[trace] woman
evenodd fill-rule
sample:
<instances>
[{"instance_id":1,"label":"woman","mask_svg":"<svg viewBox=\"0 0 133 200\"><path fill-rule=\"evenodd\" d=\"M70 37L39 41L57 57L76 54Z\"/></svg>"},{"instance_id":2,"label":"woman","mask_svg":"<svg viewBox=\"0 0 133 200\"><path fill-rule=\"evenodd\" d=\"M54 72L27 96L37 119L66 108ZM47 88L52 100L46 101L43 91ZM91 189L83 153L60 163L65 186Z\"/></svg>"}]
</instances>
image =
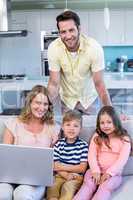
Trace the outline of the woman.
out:
<instances>
[{"instance_id":1,"label":"woman","mask_svg":"<svg viewBox=\"0 0 133 200\"><path fill-rule=\"evenodd\" d=\"M16 118L9 119L6 123L6 130L5 128L3 143L10 144L22 145L26 146L47 147L52 147L55 142L57 141L58 137L59 127L55 126L53 111L53 107L48 97L48 92L47 90L44 86L38 85L34 87L33 87L31 91L28 95L26 99L25 106L22 110L21 115ZM42 186L20 185L14 185L6 183L1 183L0 186L0 198L4 200L4 199L9 200L13 198L15 200L29 200L31 199L38 200L42 199L45 191L45 188Z\"/></svg>"}]
</instances>

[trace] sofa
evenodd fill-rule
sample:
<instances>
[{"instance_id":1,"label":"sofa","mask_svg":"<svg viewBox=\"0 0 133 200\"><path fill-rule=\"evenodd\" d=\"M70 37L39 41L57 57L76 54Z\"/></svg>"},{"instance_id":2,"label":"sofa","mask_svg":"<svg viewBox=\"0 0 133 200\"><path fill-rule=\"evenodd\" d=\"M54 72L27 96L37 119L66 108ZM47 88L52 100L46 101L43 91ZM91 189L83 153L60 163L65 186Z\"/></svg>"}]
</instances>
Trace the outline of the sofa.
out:
<instances>
[{"instance_id":1,"label":"sofa","mask_svg":"<svg viewBox=\"0 0 133 200\"><path fill-rule=\"evenodd\" d=\"M123 174L123 182L121 186L117 191L113 193L111 200L131 200L133 199L132 194L133 196L133 157L131 156L130 156L128 161L125 167ZM83 126L80 137L84 139L88 142L93 133L94 133L96 121L95 117L83 116ZM128 133L132 136L133 139L133 119L123 122L123 127L127 129ZM5 127L4 122L5 118L1 118L0 121L0 142L2 142L3 134Z\"/></svg>"}]
</instances>

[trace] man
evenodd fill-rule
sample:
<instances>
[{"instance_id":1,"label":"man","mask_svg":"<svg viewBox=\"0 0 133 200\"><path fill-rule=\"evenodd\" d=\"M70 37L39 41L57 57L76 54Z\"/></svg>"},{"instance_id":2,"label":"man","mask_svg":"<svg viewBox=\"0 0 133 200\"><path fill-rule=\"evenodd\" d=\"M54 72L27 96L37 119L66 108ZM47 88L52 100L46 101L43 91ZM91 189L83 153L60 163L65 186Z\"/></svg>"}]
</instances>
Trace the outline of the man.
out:
<instances>
[{"instance_id":1,"label":"man","mask_svg":"<svg viewBox=\"0 0 133 200\"><path fill-rule=\"evenodd\" d=\"M50 72L50 76L48 84L48 88L50 97L53 103L60 92L60 96L62 105L62 111L64 112L70 109L76 109L85 114L89 114L94 112L94 104L99 94L99 96L103 105L111 105L111 101L103 80L104 58L103 51L100 45L92 38L88 38L80 33L80 19L78 15L72 11L68 10L58 15L56 19L60 37L52 42L49 46L48 51L48 59Z\"/></svg>"}]
</instances>

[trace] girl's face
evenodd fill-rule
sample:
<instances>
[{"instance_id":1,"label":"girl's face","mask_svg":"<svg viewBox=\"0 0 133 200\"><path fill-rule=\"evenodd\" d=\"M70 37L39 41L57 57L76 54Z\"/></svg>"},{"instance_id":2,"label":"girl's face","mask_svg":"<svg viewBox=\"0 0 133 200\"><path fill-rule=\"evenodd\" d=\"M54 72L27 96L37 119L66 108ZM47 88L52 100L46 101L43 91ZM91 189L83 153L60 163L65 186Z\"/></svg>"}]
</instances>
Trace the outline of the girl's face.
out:
<instances>
[{"instance_id":1,"label":"girl's face","mask_svg":"<svg viewBox=\"0 0 133 200\"><path fill-rule=\"evenodd\" d=\"M39 118L41 119L48 110L49 105L47 96L46 96L42 93L38 93L33 99L30 106L31 106L31 110L32 114L35 118Z\"/></svg>"},{"instance_id":2,"label":"girl's face","mask_svg":"<svg viewBox=\"0 0 133 200\"><path fill-rule=\"evenodd\" d=\"M115 127L111 117L107 114L106 113L100 116L100 127L101 131L102 131L108 135L109 135L113 133L114 133L115 129Z\"/></svg>"},{"instance_id":3,"label":"girl's face","mask_svg":"<svg viewBox=\"0 0 133 200\"><path fill-rule=\"evenodd\" d=\"M76 140L79 135L81 127L80 121L78 120L70 120L72 121L64 122L62 129L63 127L64 134L67 139L68 144L69 142L72 143Z\"/></svg>"}]
</instances>

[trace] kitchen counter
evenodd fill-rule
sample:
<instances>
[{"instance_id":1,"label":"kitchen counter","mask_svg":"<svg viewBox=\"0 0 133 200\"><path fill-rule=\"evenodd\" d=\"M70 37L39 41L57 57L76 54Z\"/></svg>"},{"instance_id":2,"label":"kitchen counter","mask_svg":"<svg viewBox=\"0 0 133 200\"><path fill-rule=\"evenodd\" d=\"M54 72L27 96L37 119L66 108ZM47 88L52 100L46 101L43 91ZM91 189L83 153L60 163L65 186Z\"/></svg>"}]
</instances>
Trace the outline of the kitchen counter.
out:
<instances>
[{"instance_id":1,"label":"kitchen counter","mask_svg":"<svg viewBox=\"0 0 133 200\"><path fill-rule=\"evenodd\" d=\"M110 89L133 89L133 73L131 72L132 73L128 72L125 72L121 73L119 72L115 73L117 72L108 73L110 72L104 74L104 78L106 85L107 88Z\"/></svg>"},{"instance_id":2,"label":"kitchen counter","mask_svg":"<svg viewBox=\"0 0 133 200\"><path fill-rule=\"evenodd\" d=\"M27 90L31 90L32 87L39 84L40 85L48 86L47 85L48 80L44 78L45 79L37 79L33 80L35 79L31 80L32 79L28 80L29 79L23 80L10 80L6 81L8 80L2 81L4 80L0 81L0 90L3 91L11 91L15 90L20 91Z\"/></svg>"},{"instance_id":3,"label":"kitchen counter","mask_svg":"<svg viewBox=\"0 0 133 200\"><path fill-rule=\"evenodd\" d=\"M33 86L38 85L42 85L47 86L48 81L48 77L44 77L36 78L34 76L34 79L14 80L0 80L0 114L6 115L6 114L10 115L10 113L14 114L20 110L17 109L20 109L23 104L25 97L25 92L22 91L27 91L31 90ZM121 110L128 114L133 115L132 109L131 108L133 100L133 95L129 95L133 93L130 89L133 90L133 73L114 73L106 72L104 75L105 82L110 94L113 104L114 105L119 108L117 110ZM57 111L56 113L58 113L58 108ZM14 100L11 99L15 98L14 99ZM123 90L120 89L125 89ZM126 89L130 90L125 90ZM15 111L13 110L16 109Z\"/></svg>"},{"instance_id":4,"label":"kitchen counter","mask_svg":"<svg viewBox=\"0 0 133 200\"><path fill-rule=\"evenodd\" d=\"M114 72L105 72L104 74L104 78L106 85L107 88L110 89L121 89L119 88L125 89L123 88L133 89L133 73L131 72L118 73ZM47 86L48 81L48 77L44 78L33 79L15 80L10 80L0 81L0 90L3 91L11 91L15 90L20 91L27 90L31 90L32 87L38 84L40 84L46 86Z\"/></svg>"}]
</instances>

